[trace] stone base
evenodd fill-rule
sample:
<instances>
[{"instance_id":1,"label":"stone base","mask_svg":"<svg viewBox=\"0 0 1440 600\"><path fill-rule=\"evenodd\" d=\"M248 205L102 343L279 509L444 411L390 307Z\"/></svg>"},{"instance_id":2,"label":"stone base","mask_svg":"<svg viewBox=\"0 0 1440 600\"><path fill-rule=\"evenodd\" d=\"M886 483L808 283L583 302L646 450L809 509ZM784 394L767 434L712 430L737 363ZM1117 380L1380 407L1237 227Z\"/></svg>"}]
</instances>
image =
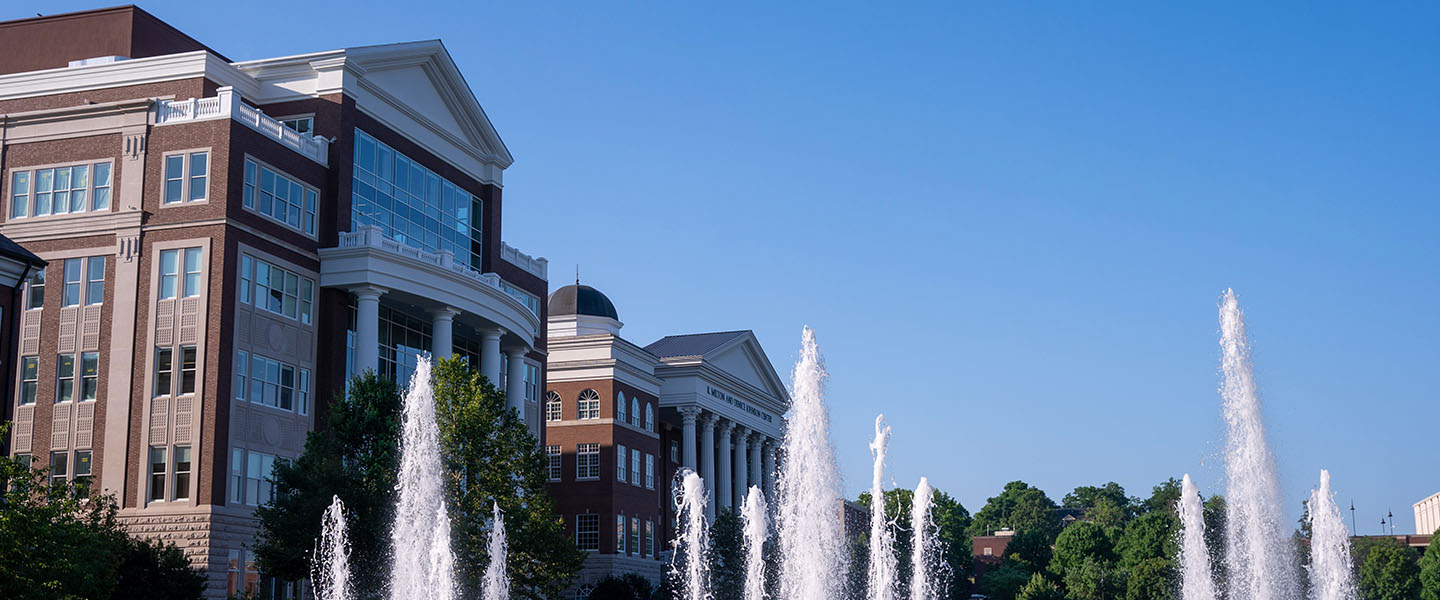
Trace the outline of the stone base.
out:
<instances>
[{"instance_id":1,"label":"stone base","mask_svg":"<svg viewBox=\"0 0 1440 600\"><path fill-rule=\"evenodd\" d=\"M613 575L618 577L630 573L635 573L649 580L654 587L658 589L662 575L669 566L668 562L655 558L649 558L630 555L604 554L591 552L585 560L571 587L562 598L574 598L578 589L585 585L594 585L607 576Z\"/></svg>"},{"instance_id":2,"label":"stone base","mask_svg":"<svg viewBox=\"0 0 1440 600\"><path fill-rule=\"evenodd\" d=\"M155 507L143 509L127 509L120 512L119 521L125 530L133 536L175 544L182 550L193 566L205 572L208 581L204 596L207 600L225 600L230 571L229 556L231 550L241 550L253 545L258 528L258 521L249 510L245 516L219 512L205 506L198 507L191 506L181 508ZM243 573L244 565L237 565L237 576Z\"/></svg>"}]
</instances>

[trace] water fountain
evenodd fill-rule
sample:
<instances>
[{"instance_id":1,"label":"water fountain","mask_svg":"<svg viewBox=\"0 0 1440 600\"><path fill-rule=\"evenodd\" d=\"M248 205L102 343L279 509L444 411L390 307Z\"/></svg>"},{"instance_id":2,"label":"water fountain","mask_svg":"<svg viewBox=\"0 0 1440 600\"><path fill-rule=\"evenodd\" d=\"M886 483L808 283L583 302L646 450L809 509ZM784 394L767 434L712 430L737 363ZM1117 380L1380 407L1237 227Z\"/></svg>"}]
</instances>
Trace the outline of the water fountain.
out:
<instances>
[{"instance_id":1,"label":"water fountain","mask_svg":"<svg viewBox=\"0 0 1440 600\"><path fill-rule=\"evenodd\" d=\"M746 573L743 596L744 600L766 600L764 545L769 536L768 507L762 491L758 486L751 486L742 506L743 530Z\"/></svg>"},{"instance_id":2,"label":"water fountain","mask_svg":"<svg viewBox=\"0 0 1440 600\"><path fill-rule=\"evenodd\" d=\"M897 586L898 566L893 546L894 534L885 515L885 503L883 485L886 455L891 434L891 428L884 424L884 414L875 417L875 439L869 446L874 459L871 492L871 512L868 575L868 599L873 600L895 600Z\"/></svg>"},{"instance_id":3,"label":"water fountain","mask_svg":"<svg viewBox=\"0 0 1440 600\"><path fill-rule=\"evenodd\" d=\"M1339 508L1334 501L1330 485L1330 473L1321 469L1320 486L1312 492L1308 505L1308 510L1311 521L1311 562L1309 573L1314 600L1351 600L1356 597L1349 540L1349 533Z\"/></svg>"},{"instance_id":4,"label":"water fountain","mask_svg":"<svg viewBox=\"0 0 1440 600\"><path fill-rule=\"evenodd\" d=\"M848 563L841 510L842 500L839 472L829 434L829 417L824 398L826 373L813 330L807 326L802 333L802 350L792 378L792 407L783 444L784 462L780 473L777 508L778 544L781 557L780 596L786 600L830 600L841 596Z\"/></svg>"},{"instance_id":5,"label":"water fountain","mask_svg":"<svg viewBox=\"0 0 1440 600\"><path fill-rule=\"evenodd\" d=\"M482 581L483 599L488 600L508 600L510 596L510 583L507 571L507 562L508 546L503 515L497 503L493 504L492 528L489 536L487 550L489 561Z\"/></svg>"},{"instance_id":6,"label":"water fountain","mask_svg":"<svg viewBox=\"0 0 1440 600\"><path fill-rule=\"evenodd\" d=\"M940 544L931 515L934 490L926 477L922 477L914 493L912 505L912 559L911 600L933 600L939 598L942 591L939 584L941 571L939 566Z\"/></svg>"},{"instance_id":7,"label":"water fountain","mask_svg":"<svg viewBox=\"0 0 1440 600\"><path fill-rule=\"evenodd\" d=\"M451 545L450 528L443 478L443 469L436 418L430 358L421 356L404 398L400 470L397 488L399 495L392 532L393 560L390 591L392 600L450 600L455 597L454 557Z\"/></svg>"},{"instance_id":8,"label":"water fountain","mask_svg":"<svg viewBox=\"0 0 1440 600\"><path fill-rule=\"evenodd\" d=\"M1227 432L1225 461L1227 484L1226 543L1227 597L1236 600L1297 600L1300 596L1293 549L1282 526L1281 497L1275 458L1266 439L1245 322L1233 289L1222 295L1220 311L1223 383L1221 388ZM1309 568L1315 600L1354 600L1355 591L1350 572L1348 532L1331 495L1329 473L1322 470L1321 485L1311 496L1309 507L1312 520L1312 564ZM1215 600L1218 596L1211 577L1204 537L1203 510L1195 484L1185 476L1179 508L1183 528L1181 558L1183 600Z\"/></svg>"},{"instance_id":9,"label":"water fountain","mask_svg":"<svg viewBox=\"0 0 1440 600\"><path fill-rule=\"evenodd\" d=\"M344 505L338 496L333 496L332 502L323 515L321 536L316 545L312 561L311 580L316 600L350 600L354 597L350 585L349 546L344 513Z\"/></svg>"},{"instance_id":10,"label":"water fountain","mask_svg":"<svg viewBox=\"0 0 1440 600\"><path fill-rule=\"evenodd\" d=\"M707 501L704 480L692 470L686 469L678 476L682 484L678 488L679 492L675 500L677 509L677 531L674 543L676 559L681 562L682 571L675 573L682 587L682 597L686 600L707 600L710 596L708 591L709 577L709 545L708 524L705 516Z\"/></svg>"},{"instance_id":11,"label":"water fountain","mask_svg":"<svg viewBox=\"0 0 1440 600\"><path fill-rule=\"evenodd\" d=\"M1177 509L1182 527L1182 531L1178 562L1180 568L1181 580L1182 600L1217 600L1209 554L1205 538L1204 508L1197 488L1188 473L1183 476L1182 485L1182 494Z\"/></svg>"}]
</instances>

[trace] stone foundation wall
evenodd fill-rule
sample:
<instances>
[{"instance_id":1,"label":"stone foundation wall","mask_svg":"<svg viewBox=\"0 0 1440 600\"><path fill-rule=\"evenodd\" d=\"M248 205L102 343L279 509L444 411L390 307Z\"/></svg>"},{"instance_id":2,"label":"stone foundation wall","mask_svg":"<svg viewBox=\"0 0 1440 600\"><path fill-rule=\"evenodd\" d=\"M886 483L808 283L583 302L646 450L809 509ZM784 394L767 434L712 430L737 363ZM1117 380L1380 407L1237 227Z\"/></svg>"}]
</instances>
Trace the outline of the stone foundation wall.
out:
<instances>
[{"instance_id":1,"label":"stone foundation wall","mask_svg":"<svg viewBox=\"0 0 1440 600\"><path fill-rule=\"evenodd\" d=\"M204 570L207 576L207 587L204 596L207 600L225 600L229 572L228 551L242 549L253 545L259 522L253 515L239 516L215 512L179 511L172 512L152 508L141 511L132 510L123 511L118 519L127 532L138 537L173 543L183 551L193 566Z\"/></svg>"}]
</instances>

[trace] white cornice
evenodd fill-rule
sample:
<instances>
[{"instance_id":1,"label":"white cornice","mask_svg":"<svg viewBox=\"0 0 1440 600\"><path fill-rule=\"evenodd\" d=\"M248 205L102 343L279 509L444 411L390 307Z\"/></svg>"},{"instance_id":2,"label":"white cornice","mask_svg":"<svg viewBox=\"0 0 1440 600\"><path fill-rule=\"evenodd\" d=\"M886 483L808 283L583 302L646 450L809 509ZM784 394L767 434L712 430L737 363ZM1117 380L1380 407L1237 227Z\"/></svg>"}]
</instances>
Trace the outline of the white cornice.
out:
<instances>
[{"instance_id":1,"label":"white cornice","mask_svg":"<svg viewBox=\"0 0 1440 600\"><path fill-rule=\"evenodd\" d=\"M260 96L259 84L210 52L200 50L189 52L114 62L105 64L60 68L0 75L0 101L30 97L78 92L96 89L207 77L222 85L232 85L243 97L254 98Z\"/></svg>"}]
</instances>

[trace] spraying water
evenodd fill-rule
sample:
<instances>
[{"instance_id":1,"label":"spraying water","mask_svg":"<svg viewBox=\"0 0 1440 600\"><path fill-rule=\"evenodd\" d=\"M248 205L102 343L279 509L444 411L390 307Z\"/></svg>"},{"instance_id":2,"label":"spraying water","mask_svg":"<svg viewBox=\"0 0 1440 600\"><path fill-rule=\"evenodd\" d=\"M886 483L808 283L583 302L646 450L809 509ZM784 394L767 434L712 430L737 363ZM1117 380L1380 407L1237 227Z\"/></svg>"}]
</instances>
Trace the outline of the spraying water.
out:
<instances>
[{"instance_id":1,"label":"spraying water","mask_svg":"<svg viewBox=\"0 0 1440 600\"><path fill-rule=\"evenodd\" d=\"M747 600L765 600L767 596L765 589L765 575L764 544L769 535L768 509L763 493L759 486L751 486L742 506L744 545L746 571L743 598Z\"/></svg>"},{"instance_id":2,"label":"spraying water","mask_svg":"<svg viewBox=\"0 0 1440 600\"><path fill-rule=\"evenodd\" d=\"M349 548L343 502L337 496L333 496L332 504L327 508L322 518L321 537L317 542L312 563L311 581L316 600L350 600L354 597L350 585Z\"/></svg>"},{"instance_id":3,"label":"spraying water","mask_svg":"<svg viewBox=\"0 0 1440 600\"><path fill-rule=\"evenodd\" d=\"M1311 522L1311 562L1309 573L1315 600L1354 600L1356 596L1348 531L1339 508L1334 501L1330 485L1330 473L1326 470L1321 470L1320 487L1312 492L1308 506Z\"/></svg>"},{"instance_id":4,"label":"spraying water","mask_svg":"<svg viewBox=\"0 0 1440 600\"><path fill-rule=\"evenodd\" d=\"M1188 474L1184 474L1182 482L1182 494L1177 507L1182 527L1179 563L1181 575L1181 600L1217 600L1205 534L1204 510L1198 489Z\"/></svg>"},{"instance_id":5,"label":"spraying water","mask_svg":"<svg viewBox=\"0 0 1440 600\"><path fill-rule=\"evenodd\" d=\"M498 503L493 503L493 523L488 542L488 548L489 562L483 578L483 600L508 600L510 596L510 582L506 571L507 567L508 544L506 534L503 515L498 507Z\"/></svg>"},{"instance_id":6,"label":"spraying water","mask_svg":"<svg viewBox=\"0 0 1440 600\"><path fill-rule=\"evenodd\" d=\"M394 550L391 584L391 600L452 600L455 594L454 559L450 541L450 526L446 505L438 427L436 420L430 358L421 356L404 399L403 427L398 488L399 495L392 535Z\"/></svg>"},{"instance_id":7,"label":"spraying water","mask_svg":"<svg viewBox=\"0 0 1440 600\"><path fill-rule=\"evenodd\" d=\"M932 506L934 490L926 477L922 477L914 493L911 524L913 533L912 558L911 600L934 600L941 596L940 584L939 559L940 543L932 518Z\"/></svg>"},{"instance_id":8,"label":"spraying water","mask_svg":"<svg viewBox=\"0 0 1440 600\"><path fill-rule=\"evenodd\" d=\"M709 545L708 526L705 519L707 500L704 480L692 470L685 469L680 476L682 480L679 494L676 499L678 528L674 543L676 547L675 556L682 561L683 572L677 573L683 586L682 597L686 600L707 600L710 596L708 589L708 551Z\"/></svg>"},{"instance_id":9,"label":"spraying water","mask_svg":"<svg viewBox=\"0 0 1440 600\"><path fill-rule=\"evenodd\" d=\"M842 507L841 482L829 433L829 417L824 400L826 372L813 330L807 326L803 331L801 355L792 378L792 410L783 447L785 459L779 481L777 516L780 554L782 558L779 596L788 600L830 600L841 596L848 563L842 520L837 516Z\"/></svg>"},{"instance_id":10,"label":"spraying water","mask_svg":"<svg viewBox=\"0 0 1440 600\"><path fill-rule=\"evenodd\" d=\"M870 542L868 576L868 599L873 600L895 600L898 568L894 548L894 533L889 526L884 507L883 482L887 449L892 429L884 423L883 413L875 418L875 439L869 446L874 458L871 497Z\"/></svg>"},{"instance_id":11,"label":"spraying water","mask_svg":"<svg viewBox=\"0 0 1440 600\"><path fill-rule=\"evenodd\" d=\"M1230 598L1238 600L1292 600L1296 597L1293 553L1286 534L1281 527L1281 497L1275 460L1266 440L1244 318L1233 290L1226 290L1220 310L1224 412L1228 430L1226 453L1227 494L1226 555Z\"/></svg>"}]
</instances>

